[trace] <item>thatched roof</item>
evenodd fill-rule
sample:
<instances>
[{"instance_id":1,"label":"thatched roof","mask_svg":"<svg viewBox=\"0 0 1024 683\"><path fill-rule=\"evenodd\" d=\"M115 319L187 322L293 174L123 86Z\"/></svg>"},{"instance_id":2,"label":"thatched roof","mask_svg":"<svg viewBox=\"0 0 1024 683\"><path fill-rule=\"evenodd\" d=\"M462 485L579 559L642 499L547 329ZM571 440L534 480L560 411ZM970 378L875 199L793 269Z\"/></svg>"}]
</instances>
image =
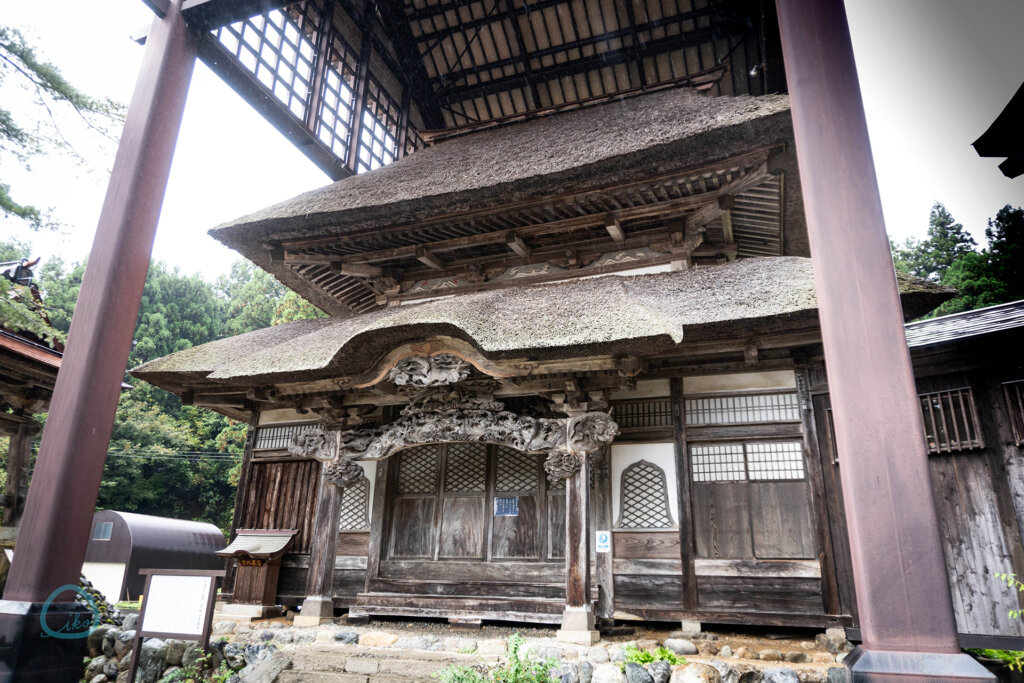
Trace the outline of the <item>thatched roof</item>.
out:
<instances>
[{"instance_id":1,"label":"thatched roof","mask_svg":"<svg viewBox=\"0 0 1024 683\"><path fill-rule=\"evenodd\" d=\"M213 342L151 361L131 371L134 376L171 389L187 382L251 384L298 380L363 372L395 346L434 335L444 335L465 340L490 359L525 357L541 359L615 353L649 354L667 350L687 341L736 338L817 326L817 305L810 259L795 257L743 259L726 265L693 270L631 276L610 276L534 286L493 290L371 312L360 316L295 322ZM904 307L909 317L922 314L950 296L949 289L921 281L904 279Z\"/></svg>"},{"instance_id":2,"label":"thatched roof","mask_svg":"<svg viewBox=\"0 0 1024 683\"><path fill-rule=\"evenodd\" d=\"M273 245L292 240L369 234L389 226L414 224L433 218L598 189L698 167L773 144L786 144L792 137L788 98L783 95L762 96L712 97L676 88L461 136L417 152L377 170L353 176L216 227L209 233L326 310L338 308L281 261L272 258Z\"/></svg>"}]
</instances>

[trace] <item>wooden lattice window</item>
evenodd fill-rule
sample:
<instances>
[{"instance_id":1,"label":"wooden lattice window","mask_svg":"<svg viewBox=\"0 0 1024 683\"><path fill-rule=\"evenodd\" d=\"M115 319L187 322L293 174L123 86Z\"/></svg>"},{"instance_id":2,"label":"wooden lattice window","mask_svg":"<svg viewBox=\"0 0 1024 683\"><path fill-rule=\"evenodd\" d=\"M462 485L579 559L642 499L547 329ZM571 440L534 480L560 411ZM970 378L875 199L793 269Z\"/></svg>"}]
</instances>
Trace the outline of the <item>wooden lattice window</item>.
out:
<instances>
[{"instance_id":1,"label":"wooden lattice window","mask_svg":"<svg viewBox=\"0 0 1024 683\"><path fill-rule=\"evenodd\" d=\"M257 428L253 449L256 450L283 450L287 448L291 441L292 437L297 435L303 430L310 426L311 422L302 424L295 424L276 426L267 426Z\"/></svg>"},{"instance_id":2,"label":"wooden lattice window","mask_svg":"<svg viewBox=\"0 0 1024 683\"><path fill-rule=\"evenodd\" d=\"M339 531L346 532L369 530L369 522L368 515L370 482L364 474L356 483L345 488L342 494Z\"/></svg>"},{"instance_id":3,"label":"wooden lattice window","mask_svg":"<svg viewBox=\"0 0 1024 683\"><path fill-rule=\"evenodd\" d=\"M960 451L985 448L972 389L967 387L919 394L929 453Z\"/></svg>"},{"instance_id":4,"label":"wooden lattice window","mask_svg":"<svg viewBox=\"0 0 1024 683\"><path fill-rule=\"evenodd\" d=\"M496 451L497 455L497 469L494 489L498 492L530 492L539 490L538 457L517 450L505 447L498 447Z\"/></svg>"},{"instance_id":5,"label":"wooden lattice window","mask_svg":"<svg viewBox=\"0 0 1024 683\"><path fill-rule=\"evenodd\" d=\"M690 426L787 422L795 422L801 419L797 394L790 392L763 393L719 396L702 396L685 399L686 423Z\"/></svg>"},{"instance_id":6,"label":"wooden lattice window","mask_svg":"<svg viewBox=\"0 0 1024 683\"><path fill-rule=\"evenodd\" d=\"M436 446L429 445L413 448L403 451L398 475L397 494L436 494L438 467L438 452Z\"/></svg>"},{"instance_id":7,"label":"wooden lattice window","mask_svg":"<svg viewBox=\"0 0 1024 683\"><path fill-rule=\"evenodd\" d=\"M299 120L305 119L310 99L316 58L315 29L320 19L318 6L312 2L301 2L284 9L277 9L216 29L214 33L220 44Z\"/></svg>"},{"instance_id":8,"label":"wooden lattice window","mask_svg":"<svg viewBox=\"0 0 1024 683\"><path fill-rule=\"evenodd\" d=\"M339 36L335 34L332 38L327 68L324 74L316 131L319 138L340 158L345 159L353 125L354 92L357 68L357 53Z\"/></svg>"},{"instance_id":9,"label":"wooden lattice window","mask_svg":"<svg viewBox=\"0 0 1024 683\"><path fill-rule=\"evenodd\" d=\"M620 501L620 514L617 527L623 529L647 529L670 528L674 526L673 518L670 511L665 472L656 465L642 459L628 466L621 475Z\"/></svg>"},{"instance_id":10,"label":"wooden lattice window","mask_svg":"<svg viewBox=\"0 0 1024 683\"><path fill-rule=\"evenodd\" d=\"M376 169L392 162L398 157L397 142L400 112L399 105L390 97L385 89L373 76L368 75L365 106L363 111L359 137L356 166L358 173Z\"/></svg>"},{"instance_id":11,"label":"wooden lattice window","mask_svg":"<svg viewBox=\"0 0 1024 683\"><path fill-rule=\"evenodd\" d=\"M630 401L614 402L613 407L613 416L620 429L635 429L665 427L672 428L672 407L670 398L652 398Z\"/></svg>"},{"instance_id":12,"label":"wooden lattice window","mask_svg":"<svg viewBox=\"0 0 1024 683\"><path fill-rule=\"evenodd\" d=\"M692 480L699 483L722 482L802 480L806 478L802 446L800 441L751 441L745 442L693 445L689 446Z\"/></svg>"},{"instance_id":13,"label":"wooden lattice window","mask_svg":"<svg viewBox=\"0 0 1024 683\"><path fill-rule=\"evenodd\" d=\"M1004 393L1006 400L1008 414L1015 442L1017 446L1024 446L1024 380L1016 380L1018 381L1007 382L1003 384Z\"/></svg>"}]
</instances>

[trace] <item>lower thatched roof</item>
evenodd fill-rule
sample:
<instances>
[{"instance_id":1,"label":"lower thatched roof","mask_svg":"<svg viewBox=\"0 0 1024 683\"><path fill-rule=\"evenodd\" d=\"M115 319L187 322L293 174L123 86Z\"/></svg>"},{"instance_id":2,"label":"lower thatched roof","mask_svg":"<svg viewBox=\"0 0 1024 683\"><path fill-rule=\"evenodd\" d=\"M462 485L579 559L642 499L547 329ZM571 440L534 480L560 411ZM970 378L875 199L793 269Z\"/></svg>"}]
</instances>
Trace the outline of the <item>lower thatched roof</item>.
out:
<instances>
[{"instance_id":1,"label":"lower thatched roof","mask_svg":"<svg viewBox=\"0 0 1024 683\"><path fill-rule=\"evenodd\" d=\"M795 257L744 259L724 265L694 270L630 276L610 276L534 286L485 291L373 312L350 318L334 318L290 323L201 345L147 363L134 369L132 375L169 389L195 383L255 384L359 373L400 344L440 334L465 340L490 359L518 357L541 359L601 354L661 352L688 340L728 339L816 325L817 305L810 259ZM921 280L900 278L905 312L911 317L922 314L950 296L948 289Z\"/></svg>"}]
</instances>

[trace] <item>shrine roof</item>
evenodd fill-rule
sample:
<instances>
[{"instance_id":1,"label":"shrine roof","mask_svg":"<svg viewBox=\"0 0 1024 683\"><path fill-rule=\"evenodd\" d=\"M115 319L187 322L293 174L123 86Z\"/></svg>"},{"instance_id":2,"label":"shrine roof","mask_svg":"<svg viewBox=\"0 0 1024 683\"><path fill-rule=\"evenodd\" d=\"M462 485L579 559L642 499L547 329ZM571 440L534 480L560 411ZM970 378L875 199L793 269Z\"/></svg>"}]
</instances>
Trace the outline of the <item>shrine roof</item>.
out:
<instances>
[{"instance_id":1,"label":"shrine roof","mask_svg":"<svg viewBox=\"0 0 1024 683\"><path fill-rule=\"evenodd\" d=\"M711 97L686 89L671 89L505 125L451 138L383 167L335 182L214 228L209 234L242 254L331 315L345 315L372 309L374 297L365 280L330 273L325 262L319 270L287 260L295 252L309 256L298 244L330 242L327 252L342 260L373 248L425 244L437 239L420 235L424 222L444 220L442 228L455 236L494 228L460 226L463 219L505 207L521 207L551 200L537 211L540 222L573 215L555 204L582 192L598 191L694 169L694 186L703 176L712 191L720 181L707 166L770 148L786 149L792 138L789 102L785 95ZM363 298L338 294L335 289L359 291ZM739 161L730 165L740 176L748 170ZM338 279L337 288L323 284Z\"/></svg>"},{"instance_id":2,"label":"shrine roof","mask_svg":"<svg viewBox=\"0 0 1024 683\"><path fill-rule=\"evenodd\" d=\"M743 259L724 265L691 270L629 276L611 276L485 291L374 311L354 317L299 321L211 342L146 363L132 370L133 376L175 391L188 384L254 384L345 376L360 373L401 344L441 335L467 341L488 359L529 358L536 359L565 358L601 354L645 354L667 351L688 341L722 340L817 327L817 303L810 259L797 257ZM909 317L921 315L952 295L948 288L907 276L900 276L904 310Z\"/></svg>"}]
</instances>

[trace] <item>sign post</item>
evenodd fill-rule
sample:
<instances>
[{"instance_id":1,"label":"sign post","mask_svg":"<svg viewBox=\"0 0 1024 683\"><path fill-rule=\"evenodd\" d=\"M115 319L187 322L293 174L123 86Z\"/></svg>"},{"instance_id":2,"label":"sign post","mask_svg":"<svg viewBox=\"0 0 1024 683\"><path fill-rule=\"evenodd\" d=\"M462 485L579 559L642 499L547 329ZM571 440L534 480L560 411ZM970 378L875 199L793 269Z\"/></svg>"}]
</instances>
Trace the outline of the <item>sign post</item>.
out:
<instances>
[{"instance_id":1,"label":"sign post","mask_svg":"<svg viewBox=\"0 0 1024 683\"><path fill-rule=\"evenodd\" d=\"M143 637L173 638L198 641L204 650L208 647L218 580L226 575L224 570L180 570L142 569L139 573L147 576L143 600L133 646L132 659L128 681L134 683L139 661Z\"/></svg>"}]
</instances>

